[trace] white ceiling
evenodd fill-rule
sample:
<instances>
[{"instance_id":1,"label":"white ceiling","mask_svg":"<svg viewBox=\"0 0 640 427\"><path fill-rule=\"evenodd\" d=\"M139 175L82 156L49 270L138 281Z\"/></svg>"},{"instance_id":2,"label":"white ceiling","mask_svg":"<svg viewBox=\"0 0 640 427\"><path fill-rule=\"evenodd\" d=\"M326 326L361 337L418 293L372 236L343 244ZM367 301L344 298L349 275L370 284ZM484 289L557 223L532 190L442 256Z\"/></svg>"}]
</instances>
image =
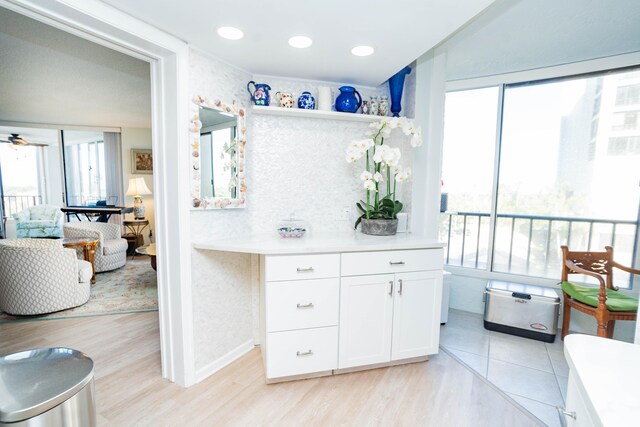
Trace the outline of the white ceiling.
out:
<instances>
[{"instance_id":1,"label":"white ceiling","mask_svg":"<svg viewBox=\"0 0 640 427\"><path fill-rule=\"evenodd\" d=\"M200 0L165 1L149 0L104 0L102 1L176 36L196 47L234 65L256 74L351 83L375 87L443 40L462 25L491 4L494 0L264 0L257 1L247 0L220 1ZM219 26L235 26L245 32L245 37L237 41L224 40L215 32ZM305 35L313 38L313 45L306 49L294 49L286 43L294 35ZM349 51L356 45L371 45L377 50L371 57L355 57Z\"/></svg>"},{"instance_id":2,"label":"white ceiling","mask_svg":"<svg viewBox=\"0 0 640 427\"><path fill-rule=\"evenodd\" d=\"M149 64L59 30L0 7L0 120L34 123L113 127L151 127L150 71Z\"/></svg>"},{"instance_id":3,"label":"white ceiling","mask_svg":"<svg viewBox=\"0 0 640 427\"><path fill-rule=\"evenodd\" d=\"M640 51L640 0L617 0L613 1L595 0L504 0L498 2L485 13L456 34L446 43L447 53L447 79L453 80L525 70L586 60L632 52Z\"/></svg>"}]
</instances>

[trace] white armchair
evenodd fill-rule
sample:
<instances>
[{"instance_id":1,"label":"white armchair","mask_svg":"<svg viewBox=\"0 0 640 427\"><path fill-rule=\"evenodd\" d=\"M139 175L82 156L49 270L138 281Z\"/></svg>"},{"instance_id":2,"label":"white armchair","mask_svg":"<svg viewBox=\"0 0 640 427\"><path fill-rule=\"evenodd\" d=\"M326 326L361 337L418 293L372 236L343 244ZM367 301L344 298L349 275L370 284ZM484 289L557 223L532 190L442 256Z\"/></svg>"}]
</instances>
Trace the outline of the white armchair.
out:
<instances>
[{"instance_id":1,"label":"white armchair","mask_svg":"<svg viewBox=\"0 0 640 427\"><path fill-rule=\"evenodd\" d=\"M64 234L65 238L91 238L99 240L96 250L94 259L95 269L96 273L113 270L121 267L126 264L126 254L128 246L127 241L121 237L121 229L119 225L110 223L92 222L80 222L66 223L64 226ZM82 248L76 248L77 255L80 259L84 258Z\"/></svg>"},{"instance_id":2,"label":"white armchair","mask_svg":"<svg viewBox=\"0 0 640 427\"><path fill-rule=\"evenodd\" d=\"M58 206L50 205L36 205L14 214L13 216L16 222L16 230L18 238L42 237L62 237L62 228L64 220L64 215Z\"/></svg>"},{"instance_id":3,"label":"white armchair","mask_svg":"<svg viewBox=\"0 0 640 427\"><path fill-rule=\"evenodd\" d=\"M39 239L23 239L0 240L0 310L13 315L32 315L49 313L75 307L86 303L90 296L90 282L92 274L91 263L76 258L75 250L63 248L61 240Z\"/></svg>"}]
</instances>

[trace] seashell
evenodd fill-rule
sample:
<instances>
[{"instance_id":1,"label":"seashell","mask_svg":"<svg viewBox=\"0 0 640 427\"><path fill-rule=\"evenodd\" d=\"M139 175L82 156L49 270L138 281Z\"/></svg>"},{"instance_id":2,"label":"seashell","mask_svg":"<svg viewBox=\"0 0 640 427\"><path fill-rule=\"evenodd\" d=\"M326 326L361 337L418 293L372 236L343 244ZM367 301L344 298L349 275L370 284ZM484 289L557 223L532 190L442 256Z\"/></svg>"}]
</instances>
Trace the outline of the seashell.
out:
<instances>
[{"instance_id":1,"label":"seashell","mask_svg":"<svg viewBox=\"0 0 640 427\"><path fill-rule=\"evenodd\" d=\"M199 156L199 151L195 150L193 152L192 150L192 155L193 157L198 158Z\"/></svg>"},{"instance_id":2,"label":"seashell","mask_svg":"<svg viewBox=\"0 0 640 427\"><path fill-rule=\"evenodd\" d=\"M195 95L192 99L192 101L196 104L201 104L206 101L204 97L199 95Z\"/></svg>"},{"instance_id":3,"label":"seashell","mask_svg":"<svg viewBox=\"0 0 640 427\"><path fill-rule=\"evenodd\" d=\"M216 106L220 106L222 104L221 100L217 99L214 101L214 105Z\"/></svg>"},{"instance_id":4,"label":"seashell","mask_svg":"<svg viewBox=\"0 0 640 427\"><path fill-rule=\"evenodd\" d=\"M193 207L197 208L201 206L202 201L199 199L193 199L192 203Z\"/></svg>"},{"instance_id":5,"label":"seashell","mask_svg":"<svg viewBox=\"0 0 640 427\"><path fill-rule=\"evenodd\" d=\"M244 109L240 109L238 110L238 114L240 117L244 117L245 115Z\"/></svg>"},{"instance_id":6,"label":"seashell","mask_svg":"<svg viewBox=\"0 0 640 427\"><path fill-rule=\"evenodd\" d=\"M202 122L199 120L194 120L191 124L191 131L194 132L199 132L202 127Z\"/></svg>"}]
</instances>

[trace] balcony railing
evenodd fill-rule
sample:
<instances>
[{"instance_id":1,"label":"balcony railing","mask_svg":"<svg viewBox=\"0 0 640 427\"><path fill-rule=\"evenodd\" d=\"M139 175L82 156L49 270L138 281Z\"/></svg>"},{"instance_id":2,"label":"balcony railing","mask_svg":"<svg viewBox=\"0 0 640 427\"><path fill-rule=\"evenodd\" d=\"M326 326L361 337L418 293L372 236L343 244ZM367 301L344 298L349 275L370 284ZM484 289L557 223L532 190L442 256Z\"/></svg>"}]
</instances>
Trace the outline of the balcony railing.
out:
<instances>
[{"instance_id":1,"label":"balcony railing","mask_svg":"<svg viewBox=\"0 0 640 427\"><path fill-rule=\"evenodd\" d=\"M637 221L512 214L497 214L493 242L493 255L489 253L491 234L490 214L474 212L444 212L441 218L440 239L447 242L445 263L449 265L467 267L486 270L491 263L491 271L540 277L559 278L561 259L560 245L566 245L575 250L586 250L603 251L606 245L614 246L616 261L628 265L632 265L636 252ZM628 287L628 275L619 273L618 285Z\"/></svg>"},{"instance_id":2,"label":"balcony railing","mask_svg":"<svg viewBox=\"0 0 640 427\"><path fill-rule=\"evenodd\" d=\"M22 211L32 206L38 205L42 203L42 196L20 195L4 195L3 198L3 212L4 218L10 217L15 213Z\"/></svg>"}]
</instances>

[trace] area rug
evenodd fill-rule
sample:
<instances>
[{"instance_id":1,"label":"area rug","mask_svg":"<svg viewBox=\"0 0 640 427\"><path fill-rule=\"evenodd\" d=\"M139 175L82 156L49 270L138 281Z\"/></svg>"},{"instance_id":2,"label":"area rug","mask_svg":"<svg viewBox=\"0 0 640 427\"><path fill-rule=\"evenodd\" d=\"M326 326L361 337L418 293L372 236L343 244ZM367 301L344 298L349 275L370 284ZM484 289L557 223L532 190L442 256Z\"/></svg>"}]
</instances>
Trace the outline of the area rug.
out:
<instances>
[{"instance_id":1,"label":"area rug","mask_svg":"<svg viewBox=\"0 0 640 427\"><path fill-rule=\"evenodd\" d=\"M43 320L89 316L150 311L156 311L158 308L156 271L151 268L149 258L145 256L128 259L125 266L117 270L96 274L96 282L91 288L91 298L85 305L70 309L44 315L28 316L13 316L0 311L0 322L27 320Z\"/></svg>"}]
</instances>

